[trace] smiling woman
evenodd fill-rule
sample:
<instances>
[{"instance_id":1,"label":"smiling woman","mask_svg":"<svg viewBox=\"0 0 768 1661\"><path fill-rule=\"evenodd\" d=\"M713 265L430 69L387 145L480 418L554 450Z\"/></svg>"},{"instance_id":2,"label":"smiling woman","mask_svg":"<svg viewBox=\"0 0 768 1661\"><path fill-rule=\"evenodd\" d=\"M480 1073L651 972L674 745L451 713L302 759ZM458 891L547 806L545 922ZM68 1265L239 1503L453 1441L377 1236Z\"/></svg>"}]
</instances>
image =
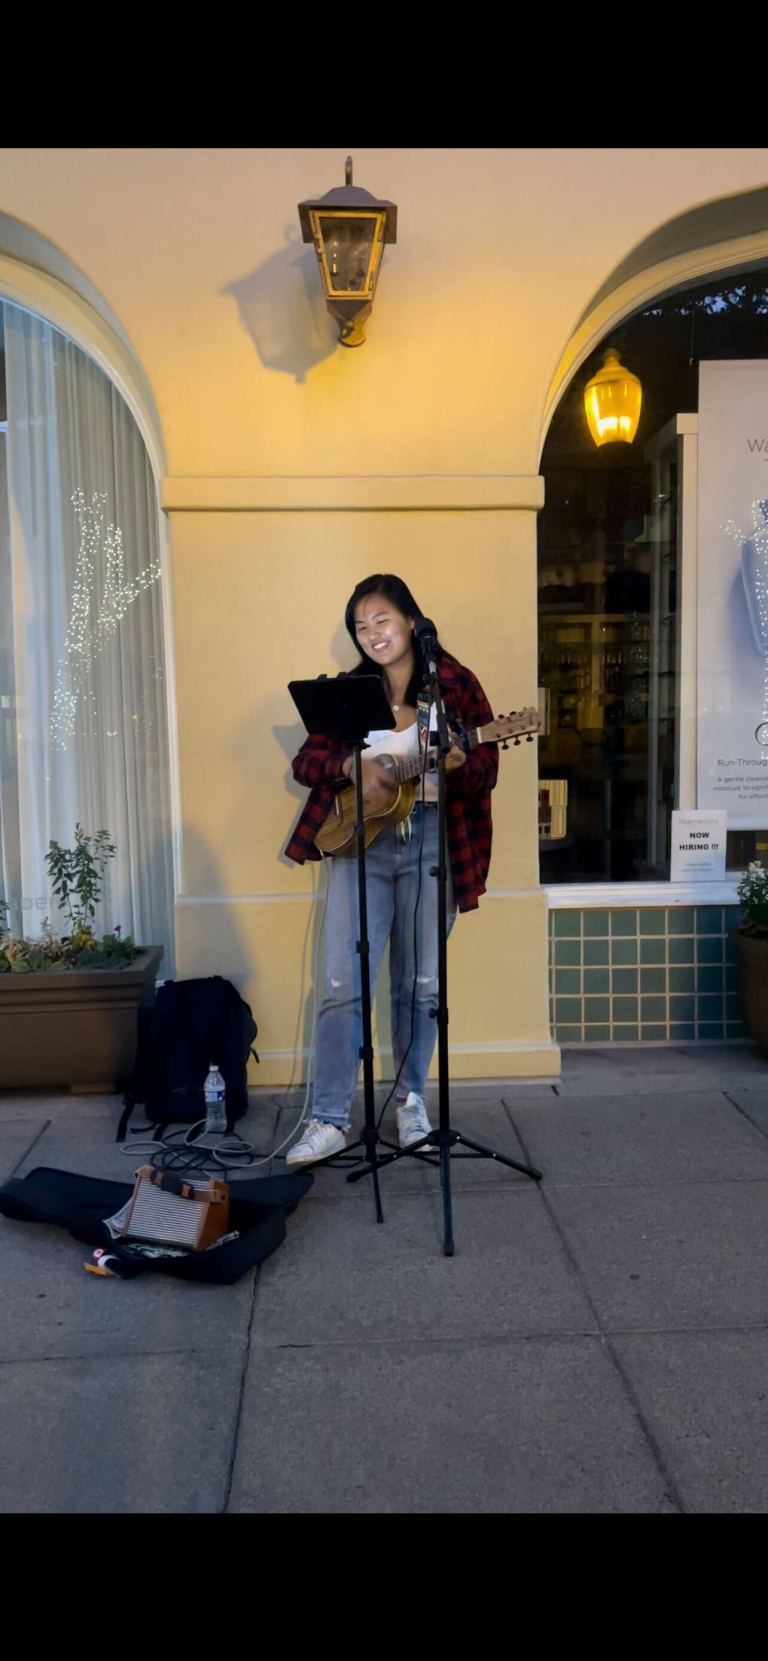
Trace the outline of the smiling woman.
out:
<instances>
[{"instance_id":1,"label":"smiling woman","mask_svg":"<svg viewBox=\"0 0 768 1661\"><path fill-rule=\"evenodd\" d=\"M437 903L438 825L436 790L423 770L420 793L409 817L383 824L366 856L370 981L374 988L386 944L390 949L390 997L397 1128L401 1148L430 1132L424 1098L437 1027L431 1013L437 986ZM357 585L345 609L345 623L362 659L352 674L379 674L395 717L395 730L369 732L361 769L365 814L385 816L397 793L390 759L418 761L428 743L431 709L425 691L429 673L414 626L424 615L404 581L390 574L375 574ZM313 1118L286 1158L289 1166L312 1164L343 1149L361 1056L362 1014L357 955L357 873L354 859L340 854L331 860L317 1027ZM454 745L446 758L449 868L447 896L448 929L459 911L476 909L485 885L491 850L490 794L496 782L499 752L495 743L480 744L468 755ZM311 791L286 852L299 863L319 856L316 840L352 767L352 748L330 737L312 736L293 761L294 777ZM434 650L447 713L470 730L492 720L491 708L477 679L438 643Z\"/></svg>"},{"instance_id":2,"label":"smiling woman","mask_svg":"<svg viewBox=\"0 0 768 1661\"><path fill-rule=\"evenodd\" d=\"M383 663L390 672L386 678L391 691L400 691L396 683L401 679L400 670L405 669L412 673L413 659L413 623L392 604L388 605L383 596L373 593L362 598L354 610L354 635L359 647L372 657ZM392 708L400 707L393 703Z\"/></svg>"}]
</instances>

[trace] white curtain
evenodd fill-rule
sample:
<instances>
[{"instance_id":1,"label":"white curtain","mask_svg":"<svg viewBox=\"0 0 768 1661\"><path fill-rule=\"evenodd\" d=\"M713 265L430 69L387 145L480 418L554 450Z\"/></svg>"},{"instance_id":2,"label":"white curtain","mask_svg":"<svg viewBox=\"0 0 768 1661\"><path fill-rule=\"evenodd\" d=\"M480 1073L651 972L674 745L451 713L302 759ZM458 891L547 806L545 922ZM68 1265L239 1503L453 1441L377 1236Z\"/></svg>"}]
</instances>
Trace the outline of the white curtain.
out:
<instances>
[{"instance_id":1,"label":"white curtain","mask_svg":"<svg viewBox=\"0 0 768 1661\"><path fill-rule=\"evenodd\" d=\"M173 853L159 518L155 483L143 441L132 415L107 377L80 349L42 319L7 303L2 306L7 407L6 479L0 478L0 888L11 905L11 925L34 937L47 913L58 928L64 925L52 895L44 858L51 838L71 846L77 821L91 834L106 827L117 846L96 923L98 933L117 925L140 944L163 944L162 975L173 974Z\"/></svg>"}]
</instances>

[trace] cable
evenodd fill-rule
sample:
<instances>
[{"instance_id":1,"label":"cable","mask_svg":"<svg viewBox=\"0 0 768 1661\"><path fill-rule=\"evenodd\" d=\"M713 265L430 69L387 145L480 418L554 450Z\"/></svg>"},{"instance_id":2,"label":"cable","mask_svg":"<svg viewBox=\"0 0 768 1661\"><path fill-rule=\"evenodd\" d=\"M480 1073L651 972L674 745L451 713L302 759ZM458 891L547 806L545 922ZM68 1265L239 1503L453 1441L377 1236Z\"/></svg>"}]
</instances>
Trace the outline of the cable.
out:
<instances>
[{"instance_id":1,"label":"cable","mask_svg":"<svg viewBox=\"0 0 768 1661\"><path fill-rule=\"evenodd\" d=\"M255 1145L246 1142L235 1133L223 1137L212 1146L203 1141L206 1120L201 1119L190 1126L167 1131L163 1138L136 1142L130 1146L122 1143L121 1152L147 1159L153 1168L165 1171L192 1172L215 1174L224 1167L225 1171L247 1168L263 1162L263 1158L254 1159ZM195 1135L201 1128L202 1135Z\"/></svg>"},{"instance_id":2,"label":"cable","mask_svg":"<svg viewBox=\"0 0 768 1661\"><path fill-rule=\"evenodd\" d=\"M296 1023L292 1051L292 1064L290 1076L284 1088L287 1097L294 1085L294 1077L298 1058L304 1000L305 972L308 942L311 935L315 917L316 887L315 861L309 861L312 889L312 903L303 942L300 975L300 984ZM313 1003L313 1022L315 1007Z\"/></svg>"},{"instance_id":3,"label":"cable","mask_svg":"<svg viewBox=\"0 0 768 1661\"><path fill-rule=\"evenodd\" d=\"M319 973L320 948L324 937L330 887L329 880L326 873L323 907L320 923L316 936L313 958L312 983L312 1016L311 1037L308 1058L305 1097L300 1116L296 1125L269 1157L273 1157L294 1138L308 1118L315 1048L318 1011L318 997L317 993ZM313 897L312 916L314 917L315 901L314 868L312 873L313 887ZM302 988L303 984L303 959L302 964ZM324 858L321 865L326 863Z\"/></svg>"}]
</instances>

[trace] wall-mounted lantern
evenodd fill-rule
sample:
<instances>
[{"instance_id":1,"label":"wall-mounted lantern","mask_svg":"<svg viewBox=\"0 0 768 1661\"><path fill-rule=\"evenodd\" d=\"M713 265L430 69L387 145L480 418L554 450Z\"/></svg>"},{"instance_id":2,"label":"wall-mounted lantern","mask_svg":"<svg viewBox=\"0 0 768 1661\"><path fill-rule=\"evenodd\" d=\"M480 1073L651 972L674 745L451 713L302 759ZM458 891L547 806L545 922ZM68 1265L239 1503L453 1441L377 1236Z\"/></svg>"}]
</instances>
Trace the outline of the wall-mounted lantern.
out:
<instances>
[{"instance_id":1,"label":"wall-mounted lantern","mask_svg":"<svg viewBox=\"0 0 768 1661\"><path fill-rule=\"evenodd\" d=\"M338 324L340 343L350 348L362 344L365 338L363 326L371 311L384 245L396 242L397 206L391 202L374 198L367 190L352 185L352 157L346 157L345 186L333 189L320 199L300 202L298 208L303 240L314 243L320 266L328 308Z\"/></svg>"}]
</instances>

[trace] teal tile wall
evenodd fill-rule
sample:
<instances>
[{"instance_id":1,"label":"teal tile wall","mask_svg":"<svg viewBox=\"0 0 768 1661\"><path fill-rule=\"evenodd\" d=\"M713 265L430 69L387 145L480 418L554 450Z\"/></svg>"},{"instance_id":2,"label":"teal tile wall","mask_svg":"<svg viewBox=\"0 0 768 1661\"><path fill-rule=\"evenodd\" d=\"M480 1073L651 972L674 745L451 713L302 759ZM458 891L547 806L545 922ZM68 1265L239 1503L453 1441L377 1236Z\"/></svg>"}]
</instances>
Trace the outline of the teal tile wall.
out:
<instances>
[{"instance_id":1,"label":"teal tile wall","mask_svg":"<svg viewBox=\"0 0 768 1661\"><path fill-rule=\"evenodd\" d=\"M739 907L706 905L692 907L624 907L612 909L552 910L549 915L550 1015L554 1038L562 1043L636 1042L730 1040L747 1036L740 1010L737 960L727 934L739 921Z\"/></svg>"}]
</instances>

